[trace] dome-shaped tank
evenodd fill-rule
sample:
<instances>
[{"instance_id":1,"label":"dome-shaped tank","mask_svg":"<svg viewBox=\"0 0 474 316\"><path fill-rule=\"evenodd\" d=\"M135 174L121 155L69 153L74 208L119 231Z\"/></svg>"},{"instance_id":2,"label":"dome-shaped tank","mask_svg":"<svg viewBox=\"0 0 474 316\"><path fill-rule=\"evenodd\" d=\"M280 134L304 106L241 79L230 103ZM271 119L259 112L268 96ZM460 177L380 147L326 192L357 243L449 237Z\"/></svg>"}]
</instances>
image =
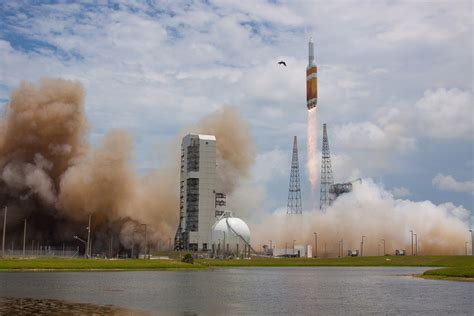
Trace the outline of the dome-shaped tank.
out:
<instances>
[{"instance_id":1,"label":"dome-shaped tank","mask_svg":"<svg viewBox=\"0 0 474 316\"><path fill-rule=\"evenodd\" d=\"M215 223L212 229L212 242L214 251L218 253L239 255L245 251L250 243L250 230L247 224L242 219L234 217L223 217Z\"/></svg>"}]
</instances>

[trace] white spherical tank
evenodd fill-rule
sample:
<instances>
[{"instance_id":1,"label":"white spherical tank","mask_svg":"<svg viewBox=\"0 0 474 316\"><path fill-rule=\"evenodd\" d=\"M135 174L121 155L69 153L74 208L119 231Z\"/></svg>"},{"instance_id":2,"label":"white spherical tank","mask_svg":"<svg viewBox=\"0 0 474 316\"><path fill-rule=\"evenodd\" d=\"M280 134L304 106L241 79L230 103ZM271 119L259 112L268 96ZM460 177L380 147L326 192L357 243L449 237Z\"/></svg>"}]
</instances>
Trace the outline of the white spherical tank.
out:
<instances>
[{"instance_id":1,"label":"white spherical tank","mask_svg":"<svg viewBox=\"0 0 474 316\"><path fill-rule=\"evenodd\" d=\"M250 230L248 226L242 219L234 217L224 217L215 223L212 229L212 242L215 248L223 251L235 253L239 253L245 250L247 244L250 244Z\"/></svg>"}]
</instances>

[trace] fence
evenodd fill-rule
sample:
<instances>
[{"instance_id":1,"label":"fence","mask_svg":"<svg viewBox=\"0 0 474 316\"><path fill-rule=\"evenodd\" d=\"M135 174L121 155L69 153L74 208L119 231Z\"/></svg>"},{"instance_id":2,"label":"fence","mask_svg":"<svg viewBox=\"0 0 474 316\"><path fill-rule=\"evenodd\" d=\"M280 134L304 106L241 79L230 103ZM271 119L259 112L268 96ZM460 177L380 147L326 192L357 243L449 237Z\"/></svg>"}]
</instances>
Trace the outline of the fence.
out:
<instances>
[{"instance_id":1,"label":"fence","mask_svg":"<svg viewBox=\"0 0 474 316\"><path fill-rule=\"evenodd\" d=\"M79 257L79 247L62 247L42 246L38 246L33 248L25 249L25 253L23 255L23 249L5 249L5 256L8 257L53 257L74 258Z\"/></svg>"}]
</instances>

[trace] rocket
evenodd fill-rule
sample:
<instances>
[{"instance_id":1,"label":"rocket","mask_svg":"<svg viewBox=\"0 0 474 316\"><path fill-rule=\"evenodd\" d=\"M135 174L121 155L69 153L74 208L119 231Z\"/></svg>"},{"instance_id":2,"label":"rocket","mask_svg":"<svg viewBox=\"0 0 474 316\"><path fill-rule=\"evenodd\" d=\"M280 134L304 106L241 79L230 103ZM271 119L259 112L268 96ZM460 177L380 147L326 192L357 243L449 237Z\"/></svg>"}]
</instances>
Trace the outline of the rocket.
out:
<instances>
[{"instance_id":1,"label":"rocket","mask_svg":"<svg viewBox=\"0 0 474 316\"><path fill-rule=\"evenodd\" d=\"M317 67L314 60L314 43L311 37L308 44L309 48L309 62L306 71L306 79L307 85L306 83L307 97L307 106L308 110L315 108L317 104Z\"/></svg>"}]
</instances>

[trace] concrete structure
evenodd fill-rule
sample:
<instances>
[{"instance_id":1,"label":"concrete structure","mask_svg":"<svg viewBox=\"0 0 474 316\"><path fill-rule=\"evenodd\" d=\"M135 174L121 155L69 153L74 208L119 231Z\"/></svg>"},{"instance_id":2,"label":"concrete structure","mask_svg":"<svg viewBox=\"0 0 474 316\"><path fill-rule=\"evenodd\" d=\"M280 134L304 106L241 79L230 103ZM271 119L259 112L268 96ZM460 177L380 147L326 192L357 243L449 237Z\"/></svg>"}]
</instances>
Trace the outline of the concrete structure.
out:
<instances>
[{"instance_id":1,"label":"concrete structure","mask_svg":"<svg viewBox=\"0 0 474 316\"><path fill-rule=\"evenodd\" d=\"M210 249L211 241L211 229L216 220L216 207L217 203L215 187L216 183L216 136L208 135L187 134L182 140L181 153L180 186L180 219L175 238L175 250L206 251ZM216 193L221 199L223 194Z\"/></svg>"},{"instance_id":2,"label":"concrete structure","mask_svg":"<svg viewBox=\"0 0 474 316\"><path fill-rule=\"evenodd\" d=\"M250 242L250 230L247 224L241 218L232 217L232 212L226 211L216 222L213 226L211 234L212 236L212 251L215 256L248 256L251 249Z\"/></svg>"},{"instance_id":3,"label":"concrete structure","mask_svg":"<svg viewBox=\"0 0 474 316\"><path fill-rule=\"evenodd\" d=\"M306 70L307 94L307 109L310 110L316 107L317 103L317 67L315 63L314 50L314 44L312 38L311 38L308 44L309 52L309 60L308 65Z\"/></svg>"}]
</instances>

